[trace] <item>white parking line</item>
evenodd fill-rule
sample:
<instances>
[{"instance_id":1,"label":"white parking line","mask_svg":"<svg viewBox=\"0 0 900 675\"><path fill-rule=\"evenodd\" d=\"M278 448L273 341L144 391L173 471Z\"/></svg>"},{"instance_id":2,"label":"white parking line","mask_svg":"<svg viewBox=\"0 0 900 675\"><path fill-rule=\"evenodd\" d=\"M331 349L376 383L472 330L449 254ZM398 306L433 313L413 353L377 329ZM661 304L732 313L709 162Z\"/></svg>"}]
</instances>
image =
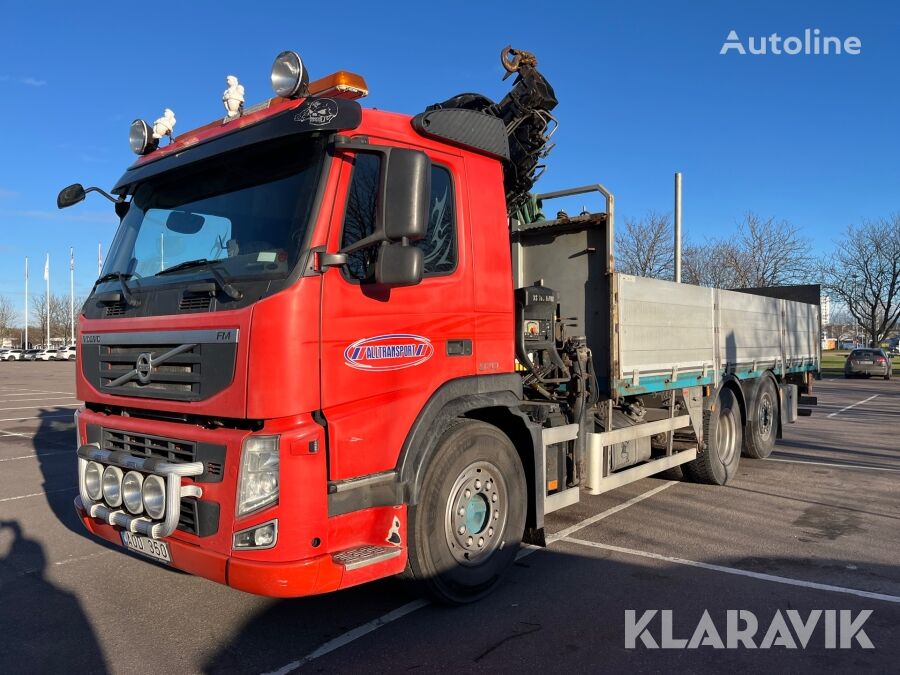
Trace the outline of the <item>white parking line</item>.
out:
<instances>
[{"instance_id":1,"label":"white parking line","mask_svg":"<svg viewBox=\"0 0 900 675\"><path fill-rule=\"evenodd\" d=\"M52 494L62 492L73 492L77 490L77 487L73 487L69 488L63 488L40 492L12 497L0 498L0 503L13 501Z\"/></svg>"},{"instance_id":2,"label":"white parking line","mask_svg":"<svg viewBox=\"0 0 900 675\"><path fill-rule=\"evenodd\" d=\"M64 395L74 396L74 392L57 391L35 390L22 390L12 391L0 389L0 395L5 396L25 396L37 394L66 394Z\"/></svg>"},{"instance_id":3,"label":"white parking line","mask_svg":"<svg viewBox=\"0 0 900 675\"><path fill-rule=\"evenodd\" d=\"M832 418L841 413L872 400L880 395L876 394L874 395L850 405L847 406L833 413L828 414L826 418Z\"/></svg>"},{"instance_id":4,"label":"white parking line","mask_svg":"<svg viewBox=\"0 0 900 675\"><path fill-rule=\"evenodd\" d=\"M8 400L0 400L0 405L4 404L13 403L18 403L24 401L46 401L69 400L73 399L78 400L75 396L65 396L49 397L43 396L45 397L26 398L22 399Z\"/></svg>"},{"instance_id":5,"label":"white parking line","mask_svg":"<svg viewBox=\"0 0 900 675\"><path fill-rule=\"evenodd\" d=\"M292 662L266 675L285 675L320 657L328 654L382 627L431 604L428 600L419 599L401 606L367 623L361 625L323 644L302 658ZM623 510L676 484L678 481L669 481L664 484L635 497L617 506L583 520L547 538L548 545L578 530L591 525L607 517ZM543 549L539 547L526 547L519 552L517 560Z\"/></svg>"},{"instance_id":6,"label":"white parking line","mask_svg":"<svg viewBox=\"0 0 900 675\"><path fill-rule=\"evenodd\" d=\"M32 410L36 408L43 407L39 405L31 405L33 406L0 408L0 411L13 410ZM58 408L62 408L79 407L83 404L79 403L74 404L53 404L47 407Z\"/></svg>"},{"instance_id":7,"label":"white parking line","mask_svg":"<svg viewBox=\"0 0 900 675\"><path fill-rule=\"evenodd\" d=\"M847 464L831 463L807 460L797 460L769 457L766 461L786 462L787 463L806 464L849 469L856 469L880 471L895 472L900 472L900 468L883 467L879 467L856 464Z\"/></svg>"},{"instance_id":8,"label":"white parking line","mask_svg":"<svg viewBox=\"0 0 900 675\"><path fill-rule=\"evenodd\" d=\"M588 547L652 559L670 563L689 566L782 584L852 595L868 599L879 600L894 603L900 603L900 596L896 596L827 584L812 582L769 574L755 572L719 565L690 560L590 541L568 537L563 541Z\"/></svg>"},{"instance_id":9,"label":"white parking line","mask_svg":"<svg viewBox=\"0 0 900 675\"><path fill-rule=\"evenodd\" d=\"M68 450L66 451L58 451L47 453L41 453L40 455L33 453L32 454L15 457L5 458L0 458L0 462L4 462L18 460L37 458L43 459L45 457L65 454L74 456L74 450Z\"/></svg>"},{"instance_id":10,"label":"white parking line","mask_svg":"<svg viewBox=\"0 0 900 675\"><path fill-rule=\"evenodd\" d=\"M0 418L0 422L13 421L17 422L22 421L37 419L44 419L67 418L71 420L73 419L72 413L66 413L68 414L52 415L34 416L11 418Z\"/></svg>"}]
</instances>

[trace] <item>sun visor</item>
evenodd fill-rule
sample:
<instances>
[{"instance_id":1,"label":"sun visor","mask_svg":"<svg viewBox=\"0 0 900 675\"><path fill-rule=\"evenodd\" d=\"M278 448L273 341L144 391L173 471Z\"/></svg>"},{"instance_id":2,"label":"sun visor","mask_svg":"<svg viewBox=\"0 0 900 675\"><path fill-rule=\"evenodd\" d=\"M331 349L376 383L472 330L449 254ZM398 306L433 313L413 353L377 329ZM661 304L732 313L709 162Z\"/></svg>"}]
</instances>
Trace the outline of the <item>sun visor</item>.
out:
<instances>
[{"instance_id":1,"label":"sun visor","mask_svg":"<svg viewBox=\"0 0 900 675\"><path fill-rule=\"evenodd\" d=\"M177 140L185 146L156 159L151 156L143 158L130 167L118 181L112 191L117 194L125 194L130 186L165 172L262 142L307 133L344 131L357 128L361 122L362 115L361 106L355 101L336 98L308 98L299 105L250 125L230 129L228 124L223 125L222 131L201 139Z\"/></svg>"}]
</instances>

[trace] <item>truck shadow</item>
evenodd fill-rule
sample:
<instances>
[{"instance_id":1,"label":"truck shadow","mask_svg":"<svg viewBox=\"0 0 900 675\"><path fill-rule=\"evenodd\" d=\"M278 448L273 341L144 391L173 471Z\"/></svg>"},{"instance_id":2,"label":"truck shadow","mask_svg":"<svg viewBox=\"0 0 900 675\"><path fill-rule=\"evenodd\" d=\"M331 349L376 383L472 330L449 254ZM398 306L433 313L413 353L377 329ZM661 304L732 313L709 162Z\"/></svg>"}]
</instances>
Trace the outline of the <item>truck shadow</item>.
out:
<instances>
[{"instance_id":1,"label":"truck shadow","mask_svg":"<svg viewBox=\"0 0 900 675\"><path fill-rule=\"evenodd\" d=\"M58 587L47 578L47 561L42 546L36 541L25 536L18 520L0 520L0 551L7 551L0 559L0 636L0 659L6 672L79 672L108 673L105 656L89 620L76 596Z\"/></svg>"}]
</instances>

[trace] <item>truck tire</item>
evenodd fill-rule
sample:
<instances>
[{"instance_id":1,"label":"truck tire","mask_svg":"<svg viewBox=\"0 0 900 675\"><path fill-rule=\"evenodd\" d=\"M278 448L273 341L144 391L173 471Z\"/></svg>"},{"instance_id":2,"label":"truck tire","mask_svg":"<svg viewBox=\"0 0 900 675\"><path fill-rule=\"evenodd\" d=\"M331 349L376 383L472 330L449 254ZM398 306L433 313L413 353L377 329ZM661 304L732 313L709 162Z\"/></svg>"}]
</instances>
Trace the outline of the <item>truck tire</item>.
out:
<instances>
[{"instance_id":1,"label":"truck tire","mask_svg":"<svg viewBox=\"0 0 900 675\"><path fill-rule=\"evenodd\" d=\"M714 410L707 412L706 435L706 449L693 461L683 465L683 472L686 478L692 482L719 485L725 485L736 473L741 453L742 439L742 430L740 410L734 395L727 387L720 391Z\"/></svg>"},{"instance_id":2,"label":"truck tire","mask_svg":"<svg viewBox=\"0 0 900 675\"><path fill-rule=\"evenodd\" d=\"M747 418L743 432L743 454L748 457L756 459L766 459L772 452L775 445L777 433L777 426L779 417L777 392L774 384L769 377L759 379L751 404L747 412Z\"/></svg>"},{"instance_id":3,"label":"truck tire","mask_svg":"<svg viewBox=\"0 0 900 675\"><path fill-rule=\"evenodd\" d=\"M526 513L526 482L522 464L509 438L494 426L476 420L458 420L445 431L425 472L419 502L409 509L408 565L405 576L415 581L426 593L439 602L457 605L476 601L491 592L514 561L524 532Z\"/></svg>"}]
</instances>

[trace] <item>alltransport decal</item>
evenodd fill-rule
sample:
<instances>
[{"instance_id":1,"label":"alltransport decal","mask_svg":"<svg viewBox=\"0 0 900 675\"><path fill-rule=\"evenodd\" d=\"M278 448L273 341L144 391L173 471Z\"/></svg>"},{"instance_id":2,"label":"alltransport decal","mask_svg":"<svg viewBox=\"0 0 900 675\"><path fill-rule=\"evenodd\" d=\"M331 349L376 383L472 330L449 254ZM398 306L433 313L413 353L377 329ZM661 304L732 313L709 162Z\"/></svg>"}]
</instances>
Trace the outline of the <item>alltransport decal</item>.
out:
<instances>
[{"instance_id":1,"label":"alltransport decal","mask_svg":"<svg viewBox=\"0 0 900 675\"><path fill-rule=\"evenodd\" d=\"M388 334L361 339L348 346L344 352L345 364L355 369L369 371L387 371L403 369L419 365L430 359L434 352L434 347L428 338L412 334Z\"/></svg>"}]
</instances>

